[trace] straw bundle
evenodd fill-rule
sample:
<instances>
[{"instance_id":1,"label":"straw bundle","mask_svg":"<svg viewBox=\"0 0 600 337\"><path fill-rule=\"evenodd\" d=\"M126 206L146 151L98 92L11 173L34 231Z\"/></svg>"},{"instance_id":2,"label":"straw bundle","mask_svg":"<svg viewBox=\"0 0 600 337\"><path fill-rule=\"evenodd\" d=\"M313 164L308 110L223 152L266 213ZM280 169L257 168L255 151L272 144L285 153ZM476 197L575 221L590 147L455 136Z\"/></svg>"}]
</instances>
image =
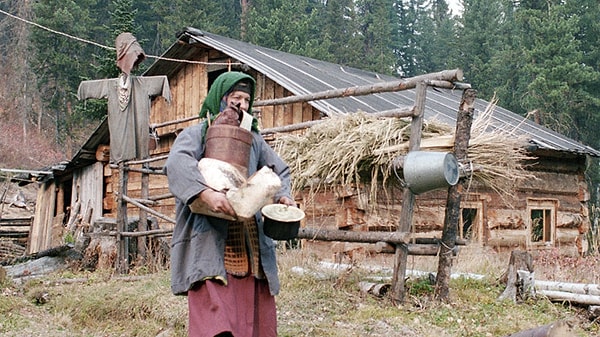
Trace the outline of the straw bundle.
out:
<instances>
[{"instance_id":1,"label":"straw bundle","mask_svg":"<svg viewBox=\"0 0 600 337\"><path fill-rule=\"evenodd\" d=\"M375 197L378 187L389 185L393 158L407 154L410 132L410 121L406 119L392 118L376 118L362 112L333 117L308 129L303 135L291 134L279 137L275 145L276 150L289 165L294 178L293 188L296 192L308 186L314 194L323 187L332 185L353 186L368 183L371 187L371 197ZM473 173L473 179L503 194L513 195L515 182L522 178L530 178L523 164L524 160L531 159L523 149L524 139L516 136L509 130L490 133L488 129L494 105L490 104L486 110L474 120L469 149L469 158L472 164L480 169ZM422 133L421 150L451 152L453 147L453 130L450 126L434 121L425 123Z\"/></svg>"}]
</instances>

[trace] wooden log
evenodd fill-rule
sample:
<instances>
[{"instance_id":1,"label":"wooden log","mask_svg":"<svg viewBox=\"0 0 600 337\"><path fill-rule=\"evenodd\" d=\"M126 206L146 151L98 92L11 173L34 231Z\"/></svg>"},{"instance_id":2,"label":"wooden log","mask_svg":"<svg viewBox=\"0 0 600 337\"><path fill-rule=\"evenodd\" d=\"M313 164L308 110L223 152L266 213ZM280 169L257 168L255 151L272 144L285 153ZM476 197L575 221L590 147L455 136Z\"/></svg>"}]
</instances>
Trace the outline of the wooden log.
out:
<instances>
[{"instance_id":1,"label":"wooden log","mask_svg":"<svg viewBox=\"0 0 600 337\"><path fill-rule=\"evenodd\" d=\"M411 243L406 245L408 251L408 255L419 256L437 256L440 251L440 244L430 243ZM395 253L395 245L385 242L379 242L375 244L375 252L380 253ZM458 255L458 247L454 247L456 248L452 252L453 256Z\"/></svg>"},{"instance_id":2,"label":"wooden log","mask_svg":"<svg viewBox=\"0 0 600 337\"><path fill-rule=\"evenodd\" d=\"M553 323L519 332L505 336L508 337L569 337L574 336L571 326L565 321L559 321Z\"/></svg>"},{"instance_id":3,"label":"wooden log","mask_svg":"<svg viewBox=\"0 0 600 337\"><path fill-rule=\"evenodd\" d=\"M461 214L461 208L460 208L463 186L466 181L461 178L457 184L448 188L442 236L441 250L439 255L438 268L435 289L435 298L441 301L449 301L449 284L451 273L452 257L458 234L458 225ZM474 107L477 90L467 89L463 93L457 115L454 146L454 155L459 162L468 162L468 148L471 135L471 128L475 109Z\"/></svg>"},{"instance_id":4,"label":"wooden log","mask_svg":"<svg viewBox=\"0 0 600 337\"><path fill-rule=\"evenodd\" d=\"M131 238L135 237L137 238L145 236L161 236L168 235L173 233L173 229L154 229L150 230L133 232L124 232L118 233L120 236L125 237L131 237ZM111 236L116 236L117 232L113 231L111 231L106 234L106 235Z\"/></svg>"},{"instance_id":5,"label":"wooden log","mask_svg":"<svg viewBox=\"0 0 600 337\"><path fill-rule=\"evenodd\" d=\"M154 215L162 219L172 223L176 223L176 220L167 216L144 205L125 195L122 195L123 200L132 204L148 212L149 213Z\"/></svg>"},{"instance_id":6,"label":"wooden log","mask_svg":"<svg viewBox=\"0 0 600 337\"><path fill-rule=\"evenodd\" d=\"M97 147L95 156L97 161L104 162L108 162L110 158L110 146L108 145L102 145L102 144Z\"/></svg>"},{"instance_id":7,"label":"wooden log","mask_svg":"<svg viewBox=\"0 0 600 337\"><path fill-rule=\"evenodd\" d=\"M538 294L545 296L551 301L556 302L573 302L581 304L590 305L600 305L600 296L580 294L573 293L562 291L538 290L537 293Z\"/></svg>"},{"instance_id":8,"label":"wooden log","mask_svg":"<svg viewBox=\"0 0 600 337\"><path fill-rule=\"evenodd\" d=\"M384 242L397 243L407 243L411 236L411 233L391 232L359 232L336 230L324 230L313 228L305 228L299 228L298 238L303 239L327 241L361 242L370 243Z\"/></svg>"},{"instance_id":9,"label":"wooden log","mask_svg":"<svg viewBox=\"0 0 600 337\"><path fill-rule=\"evenodd\" d=\"M67 268L67 264L64 257L43 256L45 257L11 266L5 266L4 269L6 270L7 276L13 278L13 280L18 279L26 279L38 276L47 275L53 272Z\"/></svg>"},{"instance_id":10,"label":"wooden log","mask_svg":"<svg viewBox=\"0 0 600 337\"><path fill-rule=\"evenodd\" d=\"M587 295L600 296L600 285L598 284L569 283L563 282L548 281L536 280L535 285L536 290L560 291L572 293L577 294L583 294Z\"/></svg>"},{"instance_id":11,"label":"wooden log","mask_svg":"<svg viewBox=\"0 0 600 337\"><path fill-rule=\"evenodd\" d=\"M288 132L295 131L312 127L312 126L320 124L328 120L329 119L320 119L322 120L317 120L302 122L297 123L278 127L269 128L261 130L261 134L277 133L282 132ZM386 111L370 114L368 115L376 118L385 117L391 117L395 118L410 117L414 114L414 110L411 106L411 108L403 108Z\"/></svg>"},{"instance_id":12,"label":"wooden log","mask_svg":"<svg viewBox=\"0 0 600 337\"><path fill-rule=\"evenodd\" d=\"M342 97L370 95L374 93L391 92L412 89L418 86L418 84L423 84L427 81L444 81L453 82L462 81L463 73L459 68L452 70L445 70L440 72L421 75L409 78L402 79L398 81L386 82L369 85L359 86L340 89L336 89L320 92L302 95L284 97L284 98L261 100L256 101L253 105L254 107L280 105L291 103L301 102Z\"/></svg>"},{"instance_id":13,"label":"wooden log","mask_svg":"<svg viewBox=\"0 0 600 337\"><path fill-rule=\"evenodd\" d=\"M362 281L363 282L359 282L359 288L360 288L362 292L374 295L378 297L382 297L386 295L391 287L391 284L387 283L377 283Z\"/></svg>"},{"instance_id":14,"label":"wooden log","mask_svg":"<svg viewBox=\"0 0 600 337\"><path fill-rule=\"evenodd\" d=\"M165 174L162 169L142 168L128 167L125 169L131 172L136 172L146 174L165 175Z\"/></svg>"}]
</instances>

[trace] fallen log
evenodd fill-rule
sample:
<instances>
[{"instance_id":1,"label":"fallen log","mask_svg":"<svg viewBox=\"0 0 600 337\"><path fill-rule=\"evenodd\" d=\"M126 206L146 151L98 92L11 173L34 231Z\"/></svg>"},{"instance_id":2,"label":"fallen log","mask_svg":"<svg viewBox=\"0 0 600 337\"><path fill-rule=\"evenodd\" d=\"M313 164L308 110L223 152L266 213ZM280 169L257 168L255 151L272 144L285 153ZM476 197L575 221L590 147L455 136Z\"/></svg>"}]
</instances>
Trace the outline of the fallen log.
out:
<instances>
[{"instance_id":1,"label":"fallen log","mask_svg":"<svg viewBox=\"0 0 600 337\"><path fill-rule=\"evenodd\" d=\"M543 281L535 280L535 286L536 290L554 291L558 291L571 293L576 294L583 294L587 295L600 296L600 284L594 284L572 283L550 281Z\"/></svg>"},{"instance_id":2,"label":"fallen log","mask_svg":"<svg viewBox=\"0 0 600 337\"><path fill-rule=\"evenodd\" d=\"M573 332L571 326L567 322L563 321L559 321L553 323L519 332L505 336L508 337L569 337L573 336Z\"/></svg>"},{"instance_id":3,"label":"fallen log","mask_svg":"<svg viewBox=\"0 0 600 337\"><path fill-rule=\"evenodd\" d=\"M72 244L67 244L61 246L55 247L42 251L28 255L18 257L11 260L3 261L0 262L0 265L10 265L20 263L26 261L38 259L44 257L55 257L63 255L74 247Z\"/></svg>"},{"instance_id":4,"label":"fallen log","mask_svg":"<svg viewBox=\"0 0 600 337\"><path fill-rule=\"evenodd\" d=\"M391 283L377 283L362 281L363 282L359 282L359 286L362 292L374 295L378 297L382 297L386 295L391 287Z\"/></svg>"},{"instance_id":5,"label":"fallen log","mask_svg":"<svg viewBox=\"0 0 600 337\"><path fill-rule=\"evenodd\" d=\"M545 296L551 301L556 302L573 302L581 304L590 305L600 305L600 296L580 294L578 294L562 291L538 290L537 293L538 294Z\"/></svg>"}]
</instances>

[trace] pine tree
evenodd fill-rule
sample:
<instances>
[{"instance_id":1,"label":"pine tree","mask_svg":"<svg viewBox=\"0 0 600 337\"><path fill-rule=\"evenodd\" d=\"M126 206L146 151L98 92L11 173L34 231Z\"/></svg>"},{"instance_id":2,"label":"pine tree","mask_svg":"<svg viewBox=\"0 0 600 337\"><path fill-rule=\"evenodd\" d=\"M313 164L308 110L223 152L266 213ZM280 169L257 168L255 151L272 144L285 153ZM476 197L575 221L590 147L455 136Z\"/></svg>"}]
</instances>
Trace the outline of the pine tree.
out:
<instances>
[{"instance_id":1,"label":"pine tree","mask_svg":"<svg viewBox=\"0 0 600 337\"><path fill-rule=\"evenodd\" d=\"M363 69L374 71L381 73L392 74L395 62L393 58L392 45L394 28L393 1L389 0L357 0L356 7L358 8L359 28L359 33L363 38L362 57L362 61L356 60L357 65L362 64Z\"/></svg>"},{"instance_id":2,"label":"pine tree","mask_svg":"<svg viewBox=\"0 0 600 337\"><path fill-rule=\"evenodd\" d=\"M38 89L47 109L54 117L55 134L58 142L63 142L68 138L67 119L72 114L72 106L76 98L73 94L76 90L81 77L90 74L89 57L96 48L67 36L59 35L40 29L34 29L31 36L32 44L36 57L32 62L32 66L38 77ZM43 26L66 34L70 36L85 39L89 37L89 27L94 27L94 22L90 16L89 8L95 4L95 0L82 0L77 2L70 0L41 0L33 4L37 23Z\"/></svg>"},{"instance_id":3,"label":"pine tree","mask_svg":"<svg viewBox=\"0 0 600 337\"><path fill-rule=\"evenodd\" d=\"M246 31L246 41L255 44L295 54L323 59L327 59L327 48L329 40L322 41L321 37L319 20L321 13L322 7L319 3L308 0L292 1L287 0L275 1L266 1L252 1L248 15Z\"/></svg>"}]
</instances>

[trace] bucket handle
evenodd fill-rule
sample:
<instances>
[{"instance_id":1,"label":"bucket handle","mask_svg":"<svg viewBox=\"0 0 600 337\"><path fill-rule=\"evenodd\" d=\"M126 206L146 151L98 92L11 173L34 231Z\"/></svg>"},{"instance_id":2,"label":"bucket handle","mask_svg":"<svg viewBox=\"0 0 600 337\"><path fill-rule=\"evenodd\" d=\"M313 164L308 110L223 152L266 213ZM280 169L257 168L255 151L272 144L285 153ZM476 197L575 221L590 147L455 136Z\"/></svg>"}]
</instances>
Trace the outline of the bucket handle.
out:
<instances>
[{"instance_id":1,"label":"bucket handle","mask_svg":"<svg viewBox=\"0 0 600 337\"><path fill-rule=\"evenodd\" d=\"M397 165L392 165L393 167L393 171L402 188L407 188L408 185L407 184L403 178L399 176L397 169Z\"/></svg>"}]
</instances>

